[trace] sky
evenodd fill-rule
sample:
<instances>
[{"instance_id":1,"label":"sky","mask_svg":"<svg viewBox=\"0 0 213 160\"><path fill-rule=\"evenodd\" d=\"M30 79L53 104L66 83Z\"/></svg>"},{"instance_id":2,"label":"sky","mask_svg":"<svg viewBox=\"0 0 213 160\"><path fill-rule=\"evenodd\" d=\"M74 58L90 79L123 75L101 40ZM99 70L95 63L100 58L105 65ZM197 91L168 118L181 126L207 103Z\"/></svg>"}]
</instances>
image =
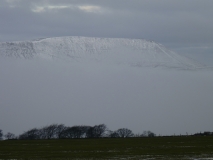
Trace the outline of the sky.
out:
<instances>
[{"instance_id":1,"label":"sky","mask_svg":"<svg viewBox=\"0 0 213 160\"><path fill-rule=\"evenodd\" d=\"M171 49L180 53L213 53L213 22L212 18L213 12L213 0L180 0L176 1L166 0L86 0L7 0L0 0L0 42L9 41L26 40L30 40L47 37L74 36L105 37L116 38L136 38L150 40L160 43Z\"/></svg>"}]
</instances>

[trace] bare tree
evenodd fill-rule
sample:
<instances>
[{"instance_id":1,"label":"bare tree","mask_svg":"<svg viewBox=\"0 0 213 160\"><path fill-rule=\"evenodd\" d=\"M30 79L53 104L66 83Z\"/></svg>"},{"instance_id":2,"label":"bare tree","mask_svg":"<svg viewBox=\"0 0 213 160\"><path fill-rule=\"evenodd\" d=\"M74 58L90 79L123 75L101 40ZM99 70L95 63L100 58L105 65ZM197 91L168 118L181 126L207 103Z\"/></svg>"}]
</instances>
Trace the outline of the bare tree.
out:
<instances>
[{"instance_id":1,"label":"bare tree","mask_svg":"<svg viewBox=\"0 0 213 160\"><path fill-rule=\"evenodd\" d=\"M93 134L94 127L89 127L86 133L86 138L94 138L94 132Z\"/></svg>"},{"instance_id":2,"label":"bare tree","mask_svg":"<svg viewBox=\"0 0 213 160\"><path fill-rule=\"evenodd\" d=\"M0 140L2 140L3 134L2 130L0 128Z\"/></svg>"},{"instance_id":3,"label":"bare tree","mask_svg":"<svg viewBox=\"0 0 213 160\"><path fill-rule=\"evenodd\" d=\"M66 128L64 125L65 124L59 124L61 125L57 125L55 132L55 137L59 139L60 138L62 138L62 135L64 131Z\"/></svg>"},{"instance_id":4,"label":"bare tree","mask_svg":"<svg viewBox=\"0 0 213 160\"><path fill-rule=\"evenodd\" d=\"M134 134L134 137L142 137L140 133L136 134Z\"/></svg>"},{"instance_id":5,"label":"bare tree","mask_svg":"<svg viewBox=\"0 0 213 160\"><path fill-rule=\"evenodd\" d=\"M107 129L106 125L105 124L102 124L98 125L93 126L95 127L90 127L87 132L86 137L89 138L99 138L104 136Z\"/></svg>"},{"instance_id":6,"label":"bare tree","mask_svg":"<svg viewBox=\"0 0 213 160\"><path fill-rule=\"evenodd\" d=\"M119 135L118 136L122 138L133 137L134 135L132 131L126 128L123 128L119 129L115 132Z\"/></svg>"},{"instance_id":7,"label":"bare tree","mask_svg":"<svg viewBox=\"0 0 213 160\"><path fill-rule=\"evenodd\" d=\"M75 127L67 127L64 131L62 137L65 138L78 138L80 130L77 126L73 126Z\"/></svg>"},{"instance_id":8,"label":"bare tree","mask_svg":"<svg viewBox=\"0 0 213 160\"><path fill-rule=\"evenodd\" d=\"M99 138L104 136L105 134L105 132L107 128L105 124L102 124L94 126L94 134L96 138Z\"/></svg>"},{"instance_id":9,"label":"bare tree","mask_svg":"<svg viewBox=\"0 0 213 160\"><path fill-rule=\"evenodd\" d=\"M39 132L40 130L40 135L41 139L51 139L56 137L57 129L58 124L57 126L57 124L53 124L48 126L47 126L40 129Z\"/></svg>"},{"instance_id":10,"label":"bare tree","mask_svg":"<svg viewBox=\"0 0 213 160\"><path fill-rule=\"evenodd\" d=\"M82 127L81 125L82 134L82 138L86 138L87 133L91 126L87 126L83 125Z\"/></svg>"},{"instance_id":11,"label":"bare tree","mask_svg":"<svg viewBox=\"0 0 213 160\"><path fill-rule=\"evenodd\" d=\"M140 136L145 137L155 137L156 136L153 132L149 131L144 131L142 135Z\"/></svg>"},{"instance_id":12,"label":"bare tree","mask_svg":"<svg viewBox=\"0 0 213 160\"><path fill-rule=\"evenodd\" d=\"M34 129L30 129L30 130L25 132L19 136L19 139L24 139L22 140L27 139L32 140L36 139L40 139L40 131L36 128L32 128Z\"/></svg>"},{"instance_id":13,"label":"bare tree","mask_svg":"<svg viewBox=\"0 0 213 160\"><path fill-rule=\"evenodd\" d=\"M16 138L15 134L9 132L3 136L5 137L5 138L9 140L13 139L17 139Z\"/></svg>"},{"instance_id":14,"label":"bare tree","mask_svg":"<svg viewBox=\"0 0 213 160\"><path fill-rule=\"evenodd\" d=\"M71 127L71 128L73 136L73 138L81 138L82 134L83 134L80 126L75 126Z\"/></svg>"},{"instance_id":15,"label":"bare tree","mask_svg":"<svg viewBox=\"0 0 213 160\"><path fill-rule=\"evenodd\" d=\"M109 129L107 136L107 137L114 138L118 138L119 136L119 134L115 131L110 131Z\"/></svg>"},{"instance_id":16,"label":"bare tree","mask_svg":"<svg viewBox=\"0 0 213 160\"><path fill-rule=\"evenodd\" d=\"M74 126L72 127L68 127L64 130L62 134L62 138L85 138L86 136L86 134L88 130L90 127L91 126Z\"/></svg>"}]
</instances>

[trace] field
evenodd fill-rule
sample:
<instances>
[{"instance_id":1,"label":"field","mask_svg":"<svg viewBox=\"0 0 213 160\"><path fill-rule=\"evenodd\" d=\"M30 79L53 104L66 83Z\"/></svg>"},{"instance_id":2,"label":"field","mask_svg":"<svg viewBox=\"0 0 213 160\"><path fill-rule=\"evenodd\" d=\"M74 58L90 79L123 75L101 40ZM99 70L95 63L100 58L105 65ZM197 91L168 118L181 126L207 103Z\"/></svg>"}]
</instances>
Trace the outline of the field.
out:
<instances>
[{"instance_id":1,"label":"field","mask_svg":"<svg viewBox=\"0 0 213 160\"><path fill-rule=\"evenodd\" d=\"M111 159L175 159L213 159L213 137L209 136L199 136L195 137L187 136L189 137L184 136L180 137L166 137L144 138L119 138L111 139L107 138L97 139L81 139L47 140L10 140L0 141L0 159L40 159L44 160L49 159Z\"/></svg>"}]
</instances>

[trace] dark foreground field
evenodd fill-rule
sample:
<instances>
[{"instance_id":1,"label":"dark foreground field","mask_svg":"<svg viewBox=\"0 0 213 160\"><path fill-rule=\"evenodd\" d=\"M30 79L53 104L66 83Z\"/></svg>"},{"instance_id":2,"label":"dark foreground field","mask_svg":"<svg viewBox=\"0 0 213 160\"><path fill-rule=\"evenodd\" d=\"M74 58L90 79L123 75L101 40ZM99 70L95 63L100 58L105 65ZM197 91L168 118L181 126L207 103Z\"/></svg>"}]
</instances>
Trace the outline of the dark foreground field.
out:
<instances>
[{"instance_id":1,"label":"dark foreground field","mask_svg":"<svg viewBox=\"0 0 213 160\"><path fill-rule=\"evenodd\" d=\"M209 159L213 159L213 137L203 136L204 137L166 137L144 138L125 138L109 139L105 138L101 139L79 139L57 140L14 140L0 141L0 159L66 159Z\"/></svg>"}]
</instances>

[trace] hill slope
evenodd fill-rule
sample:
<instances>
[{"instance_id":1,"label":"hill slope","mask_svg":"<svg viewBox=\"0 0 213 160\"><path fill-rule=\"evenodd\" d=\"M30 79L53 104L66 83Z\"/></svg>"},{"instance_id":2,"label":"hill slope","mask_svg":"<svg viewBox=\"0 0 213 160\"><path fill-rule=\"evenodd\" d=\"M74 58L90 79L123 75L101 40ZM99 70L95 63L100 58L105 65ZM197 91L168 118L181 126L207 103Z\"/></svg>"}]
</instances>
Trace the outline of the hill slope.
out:
<instances>
[{"instance_id":1,"label":"hill slope","mask_svg":"<svg viewBox=\"0 0 213 160\"><path fill-rule=\"evenodd\" d=\"M163 46L154 42L144 40L140 39L132 39L110 38L100 38L78 37L57 37L55 38L49 38L31 41L9 42L0 43L0 54L1 56L31 59L33 58L46 59L62 59L70 61L87 62L98 62L110 64L125 64L133 66L142 67L163 67L172 68L191 69L198 68L202 67L202 66L185 57L179 55L167 49Z\"/></svg>"}]
</instances>

